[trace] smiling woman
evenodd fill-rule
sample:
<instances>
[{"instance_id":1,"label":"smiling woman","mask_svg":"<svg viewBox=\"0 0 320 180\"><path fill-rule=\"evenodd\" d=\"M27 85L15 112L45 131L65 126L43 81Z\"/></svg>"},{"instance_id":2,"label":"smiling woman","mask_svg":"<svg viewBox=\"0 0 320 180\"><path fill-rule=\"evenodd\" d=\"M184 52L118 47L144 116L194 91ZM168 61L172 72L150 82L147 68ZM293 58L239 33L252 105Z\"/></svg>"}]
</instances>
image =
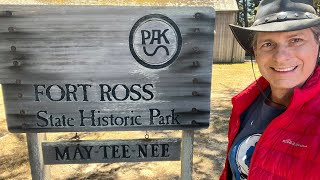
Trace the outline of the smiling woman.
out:
<instances>
[{"instance_id":1,"label":"smiling woman","mask_svg":"<svg viewBox=\"0 0 320 180\"><path fill-rule=\"evenodd\" d=\"M243 48L254 55L262 76L247 88L232 99L233 107L229 125L227 158L221 179L234 179L238 180L249 179L319 179L318 172L320 168L320 144L320 68L317 64L319 54L320 28L320 19L316 14L311 0L262 0L258 8L254 23L251 27L242 27L230 25L234 35Z\"/></svg>"},{"instance_id":2,"label":"smiling woman","mask_svg":"<svg viewBox=\"0 0 320 180\"><path fill-rule=\"evenodd\" d=\"M295 87L301 87L315 70L318 52L318 47L319 41L314 38L312 30L310 28L301 30L285 32L257 32L257 44L254 49L256 60L260 71L262 75L270 84L271 89L270 100L278 104L281 104L287 107L291 101L292 92Z\"/></svg>"}]
</instances>

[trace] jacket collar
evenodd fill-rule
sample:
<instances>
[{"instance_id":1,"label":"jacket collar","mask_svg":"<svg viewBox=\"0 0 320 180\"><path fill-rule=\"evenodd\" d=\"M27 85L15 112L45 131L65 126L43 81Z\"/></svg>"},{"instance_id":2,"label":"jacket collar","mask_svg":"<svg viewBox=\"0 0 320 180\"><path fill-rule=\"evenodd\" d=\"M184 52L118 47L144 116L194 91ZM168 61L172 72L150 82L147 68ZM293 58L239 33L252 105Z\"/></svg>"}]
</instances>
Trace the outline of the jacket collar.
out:
<instances>
[{"instance_id":1,"label":"jacket collar","mask_svg":"<svg viewBox=\"0 0 320 180\"><path fill-rule=\"evenodd\" d=\"M300 88L296 88L294 89L294 93L292 97L291 104L290 102L289 107L292 106L297 106L301 105L310 100L320 91L320 66L317 66L313 74L309 80Z\"/></svg>"}]
</instances>

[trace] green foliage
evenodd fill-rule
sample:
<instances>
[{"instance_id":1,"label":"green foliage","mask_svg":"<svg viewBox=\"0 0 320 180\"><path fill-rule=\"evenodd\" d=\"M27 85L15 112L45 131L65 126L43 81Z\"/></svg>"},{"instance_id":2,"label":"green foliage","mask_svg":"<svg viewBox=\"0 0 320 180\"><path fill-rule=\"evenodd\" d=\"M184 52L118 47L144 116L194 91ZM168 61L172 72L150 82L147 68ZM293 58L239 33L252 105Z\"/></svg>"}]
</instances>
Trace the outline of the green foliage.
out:
<instances>
[{"instance_id":1,"label":"green foliage","mask_svg":"<svg viewBox=\"0 0 320 180\"><path fill-rule=\"evenodd\" d=\"M253 23L256 12L257 7L259 4L261 0L237 0L238 5L239 9L237 20L238 25L247 27L252 25L251 24ZM320 0L314 0L314 7L318 15L319 17L320 15Z\"/></svg>"},{"instance_id":2,"label":"green foliage","mask_svg":"<svg viewBox=\"0 0 320 180\"><path fill-rule=\"evenodd\" d=\"M256 12L255 10L258 5L260 1L261 0L237 0L238 5L239 9L238 15L237 17L237 21L238 25L247 27L252 25L254 18L254 16Z\"/></svg>"},{"instance_id":3,"label":"green foliage","mask_svg":"<svg viewBox=\"0 0 320 180\"><path fill-rule=\"evenodd\" d=\"M316 10L318 17L320 14L320 0L314 0L314 7Z\"/></svg>"}]
</instances>

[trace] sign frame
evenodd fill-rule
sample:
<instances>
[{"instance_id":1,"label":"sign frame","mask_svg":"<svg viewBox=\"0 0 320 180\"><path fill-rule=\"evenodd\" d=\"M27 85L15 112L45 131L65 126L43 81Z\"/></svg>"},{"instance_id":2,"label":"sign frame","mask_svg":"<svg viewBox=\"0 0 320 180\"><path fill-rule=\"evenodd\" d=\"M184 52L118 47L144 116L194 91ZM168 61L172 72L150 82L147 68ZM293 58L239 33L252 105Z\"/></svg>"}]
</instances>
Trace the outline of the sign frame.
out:
<instances>
[{"instance_id":1,"label":"sign frame","mask_svg":"<svg viewBox=\"0 0 320 180\"><path fill-rule=\"evenodd\" d=\"M63 132L86 131L102 131L98 128L94 129L87 128L73 129L57 128L59 129L41 128L35 128L28 123L28 117L36 115L32 110L34 107L24 101L29 98L37 102L36 95L33 96L25 92L36 85L40 87L55 85L57 90L59 83L66 86L68 83L71 88L78 87L83 88L83 91L94 81L94 85L105 84L106 80L101 76L95 76L90 70L83 75L77 72L71 76L64 76L64 74L59 74L66 79L57 79L50 73L39 74L46 79L37 79L39 75L37 69L32 69L33 65L40 61L31 53L25 53L27 43L20 39L23 36L33 39L35 34L39 35L40 40L46 36L46 31L41 30L41 26L15 26L14 24L7 27L0 27L0 39L5 38L7 45L0 44L0 67L5 66L4 71L0 71L0 80L5 96L5 104L10 132L26 132L27 136L28 149L31 168L32 179L50 179L50 175L49 166L44 165L42 150L40 147L41 142L46 140L45 135L37 132ZM177 42L182 42L176 48L177 55L173 55L168 62L145 65L143 71L141 69L137 71L139 83L143 82L146 83L143 79L158 77L162 78L158 86L167 91L161 92L169 96L157 99L159 101L168 102L168 98L177 97L177 94L170 93L170 86L162 85L166 83L173 84L171 78L165 73L161 74L149 73L146 77L146 73L154 70L172 73L178 73L176 78L181 80L182 84L174 84L178 87L182 87L187 84L188 89L180 90L176 90L183 92L179 96L180 99L184 98L187 100L180 106L184 106L190 99L198 101L203 103L184 107L178 111L172 112L171 118L175 116L175 112L188 116L197 115L209 117L210 113L210 102L203 100L210 98L210 89L211 83L211 69L207 72L201 72L201 67L211 66L213 60L206 62L201 59L205 58L212 57L213 51L213 34L215 13L211 8L185 7L130 7L133 11L137 11L147 16L151 14L163 14L176 22L172 15L178 13L173 9L178 8L180 12L189 12L187 16L178 15L183 19L192 21L191 25L185 27L180 31L181 39L177 38ZM199 129L208 127L209 123L193 119L184 124L182 123L177 126L143 126L144 130L161 129L175 129L182 130L181 169L181 177L183 180L188 179L192 180L192 166L194 129ZM38 19L36 11L46 11L49 15L53 9L63 12L60 17L67 17L70 9L82 8L88 14L92 14L97 13L91 8L109 8L105 6L24 6L6 5L0 7L0 18L2 21L6 19L12 20L16 18L21 19L25 16L18 13L26 7L29 8L28 14ZM192 40L192 36L198 36L200 41L210 39L212 43L197 43ZM141 130L142 128L121 128L115 129L111 128L107 130ZM83 69L87 64L78 63L72 69ZM38 46L27 47L33 52L39 51ZM11 124L12 119L20 117L20 122ZM51 101L55 101L59 94L52 94ZM210 22L212 26L208 28L202 25L207 22ZM181 67L175 66L179 60L184 64ZM41 52L51 52L42 46ZM51 71L60 71L52 65ZM39 105L50 109L50 105ZM65 70L70 70L70 66L65 66ZM114 87L118 82L110 82ZM189 73L196 73L191 76L185 76ZM50 56L38 56L45 59ZM27 31L33 28L38 31ZM90 77L81 81L84 76ZM83 100L84 102L86 97L83 92ZM97 70L101 70L101 66L97 66ZM132 24L139 19L133 19ZM65 89L69 91L69 96L72 89ZM112 48L107 52L114 52ZM64 47L77 47L72 45ZM86 11L86 8L91 9L91 11ZM130 52L134 51L133 45ZM131 34L132 39L134 42L133 34ZM49 97L42 102L48 101ZM115 8L119 13L119 8ZM111 12L117 14L115 10ZM169 107L169 111L174 109ZM57 123L63 124L63 122L55 122ZM55 31L54 26L51 30ZM16 88L18 91L11 90ZM32 59L36 61L27 61ZM138 64L143 65L140 61ZM74 94L73 100L76 99ZM189 9L193 9L191 13ZM29 72L24 74L21 72ZM55 114L59 114L59 110ZM35 41L35 44L40 42ZM66 124L71 123L67 121Z\"/></svg>"},{"instance_id":2,"label":"sign frame","mask_svg":"<svg viewBox=\"0 0 320 180\"><path fill-rule=\"evenodd\" d=\"M0 73L0 82L3 86L6 113L9 131L14 133L29 132L75 132L98 131L175 130L203 129L209 127L210 109L211 79L213 47L214 21L215 14L212 8L194 7L117 7L95 6L11 6L0 6L1 15L0 40L0 66L4 67ZM119 24L112 26L106 26L102 23L114 22L113 18L118 15ZM89 26L83 22L93 18Z\"/></svg>"}]
</instances>

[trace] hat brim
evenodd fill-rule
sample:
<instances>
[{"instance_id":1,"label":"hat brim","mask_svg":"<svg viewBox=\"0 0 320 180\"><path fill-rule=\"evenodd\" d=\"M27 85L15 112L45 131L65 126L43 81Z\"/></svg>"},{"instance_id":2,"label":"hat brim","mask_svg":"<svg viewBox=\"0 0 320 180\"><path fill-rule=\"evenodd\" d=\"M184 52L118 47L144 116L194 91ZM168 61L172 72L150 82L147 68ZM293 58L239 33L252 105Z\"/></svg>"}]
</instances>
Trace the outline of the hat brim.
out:
<instances>
[{"instance_id":1,"label":"hat brim","mask_svg":"<svg viewBox=\"0 0 320 180\"><path fill-rule=\"evenodd\" d=\"M299 30L309 28L317 25L320 24L320 18L314 18L316 19L291 20L279 22L274 22L263 24L256 26L247 27L243 27L231 24L229 25L235 37L244 50L245 50L253 55L255 53L254 52L251 45L253 36L252 35L253 32L283 32Z\"/></svg>"}]
</instances>

